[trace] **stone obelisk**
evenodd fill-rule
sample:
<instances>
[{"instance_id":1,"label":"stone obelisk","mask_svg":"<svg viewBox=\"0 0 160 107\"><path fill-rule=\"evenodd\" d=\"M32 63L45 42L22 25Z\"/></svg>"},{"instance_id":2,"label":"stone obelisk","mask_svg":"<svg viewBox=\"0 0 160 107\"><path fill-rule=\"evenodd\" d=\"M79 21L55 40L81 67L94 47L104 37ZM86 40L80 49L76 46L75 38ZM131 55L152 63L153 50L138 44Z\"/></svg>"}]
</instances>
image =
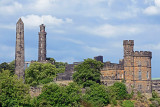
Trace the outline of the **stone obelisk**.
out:
<instances>
[{"instance_id":1,"label":"stone obelisk","mask_svg":"<svg viewBox=\"0 0 160 107\"><path fill-rule=\"evenodd\" d=\"M22 20L20 19L22 18L20 18L17 23L16 26L16 44L15 59L15 74L19 77L17 78L22 78L24 81L25 77L24 62L24 24Z\"/></svg>"},{"instance_id":2,"label":"stone obelisk","mask_svg":"<svg viewBox=\"0 0 160 107\"><path fill-rule=\"evenodd\" d=\"M47 33L45 31L45 26L46 25L42 24L40 26L39 38L39 42L38 55L38 62L40 62L45 63L46 61L46 35Z\"/></svg>"}]
</instances>

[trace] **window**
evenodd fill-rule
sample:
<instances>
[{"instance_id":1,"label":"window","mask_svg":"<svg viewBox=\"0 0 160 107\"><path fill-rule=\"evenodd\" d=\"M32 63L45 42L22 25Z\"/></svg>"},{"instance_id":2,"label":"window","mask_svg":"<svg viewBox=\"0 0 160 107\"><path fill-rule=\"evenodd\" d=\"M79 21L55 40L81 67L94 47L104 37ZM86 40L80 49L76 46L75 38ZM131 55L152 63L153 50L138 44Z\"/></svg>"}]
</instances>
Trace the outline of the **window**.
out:
<instances>
[{"instance_id":1,"label":"window","mask_svg":"<svg viewBox=\"0 0 160 107\"><path fill-rule=\"evenodd\" d=\"M147 79L149 79L149 72L147 70Z\"/></svg>"},{"instance_id":2,"label":"window","mask_svg":"<svg viewBox=\"0 0 160 107\"><path fill-rule=\"evenodd\" d=\"M148 84L147 87L148 91L150 88Z\"/></svg>"},{"instance_id":3,"label":"window","mask_svg":"<svg viewBox=\"0 0 160 107\"><path fill-rule=\"evenodd\" d=\"M141 71L139 71L139 80L142 80L141 73Z\"/></svg>"},{"instance_id":4,"label":"window","mask_svg":"<svg viewBox=\"0 0 160 107\"><path fill-rule=\"evenodd\" d=\"M126 71L124 71L124 78L125 80Z\"/></svg>"},{"instance_id":5,"label":"window","mask_svg":"<svg viewBox=\"0 0 160 107\"><path fill-rule=\"evenodd\" d=\"M138 89L141 90L142 89L142 85L138 85Z\"/></svg>"},{"instance_id":6,"label":"window","mask_svg":"<svg viewBox=\"0 0 160 107\"><path fill-rule=\"evenodd\" d=\"M117 77L117 79L120 79L119 74L118 72Z\"/></svg>"},{"instance_id":7,"label":"window","mask_svg":"<svg viewBox=\"0 0 160 107\"><path fill-rule=\"evenodd\" d=\"M139 61L138 64L138 66L141 66L141 61Z\"/></svg>"}]
</instances>

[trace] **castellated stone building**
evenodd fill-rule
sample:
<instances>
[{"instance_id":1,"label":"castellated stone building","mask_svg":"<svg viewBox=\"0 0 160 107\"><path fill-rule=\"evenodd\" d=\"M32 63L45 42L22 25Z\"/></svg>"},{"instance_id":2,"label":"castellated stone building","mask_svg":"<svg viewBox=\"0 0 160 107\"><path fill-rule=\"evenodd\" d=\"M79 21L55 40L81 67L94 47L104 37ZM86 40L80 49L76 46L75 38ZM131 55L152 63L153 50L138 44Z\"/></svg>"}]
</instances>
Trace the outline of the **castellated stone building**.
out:
<instances>
[{"instance_id":1,"label":"castellated stone building","mask_svg":"<svg viewBox=\"0 0 160 107\"><path fill-rule=\"evenodd\" d=\"M119 61L119 64L108 62L103 62L103 56L97 56L93 58L104 63L104 66L102 70L101 68L101 74L102 74L101 78L101 82L106 85L109 86L114 84L114 82L119 81L125 81L127 87L129 92L130 92L133 90L134 92L139 91L143 93L149 93L149 95L152 91L151 74L151 63L152 53L149 51L134 51L134 41L132 40L125 40L123 41L124 53L124 57L123 59ZM72 79L72 75L70 75L74 73L73 67L74 69L74 65L78 65L74 63L66 66L66 70L65 73L62 73L55 79L60 80L68 80Z\"/></svg>"},{"instance_id":2,"label":"castellated stone building","mask_svg":"<svg viewBox=\"0 0 160 107\"><path fill-rule=\"evenodd\" d=\"M45 26L46 25L42 24L40 26L39 38L39 42L38 55L38 62L42 62L42 63L46 62L46 35L47 33L45 31Z\"/></svg>"},{"instance_id":3,"label":"castellated stone building","mask_svg":"<svg viewBox=\"0 0 160 107\"><path fill-rule=\"evenodd\" d=\"M116 81L121 80L125 80L125 82L129 92L133 91L131 90L138 91L139 91L143 93L150 93L152 92L151 69L151 63L152 53L149 51L134 51L134 41L132 40L125 40L123 41L124 53L124 59L120 60L119 63L120 64L114 64L109 62L105 62L104 65L104 66L101 72L102 74L102 82L107 85L111 85Z\"/></svg>"},{"instance_id":4,"label":"castellated stone building","mask_svg":"<svg viewBox=\"0 0 160 107\"><path fill-rule=\"evenodd\" d=\"M22 18L20 18L17 23L16 26L16 44L15 59L15 73L18 77L19 78L23 78L23 80L25 75L24 66L24 59L25 61L24 56L24 24L22 20L20 19Z\"/></svg>"}]
</instances>

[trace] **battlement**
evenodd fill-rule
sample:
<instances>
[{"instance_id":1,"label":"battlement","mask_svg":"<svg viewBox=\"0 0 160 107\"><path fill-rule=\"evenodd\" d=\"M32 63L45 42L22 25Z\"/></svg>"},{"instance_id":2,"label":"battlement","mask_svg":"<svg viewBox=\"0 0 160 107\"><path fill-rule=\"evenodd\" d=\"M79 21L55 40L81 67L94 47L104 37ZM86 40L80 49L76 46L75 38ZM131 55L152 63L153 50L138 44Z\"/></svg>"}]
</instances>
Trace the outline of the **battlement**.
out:
<instances>
[{"instance_id":1,"label":"battlement","mask_svg":"<svg viewBox=\"0 0 160 107\"><path fill-rule=\"evenodd\" d=\"M106 63L105 61L104 66L102 70L123 70L124 68L123 63L120 64L112 63L109 61L107 62Z\"/></svg>"},{"instance_id":2,"label":"battlement","mask_svg":"<svg viewBox=\"0 0 160 107\"><path fill-rule=\"evenodd\" d=\"M151 57L152 59L152 52L148 51L135 51L134 54L134 56L141 57Z\"/></svg>"},{"instance_id":3,"label":"battlement","mask_svg":"<svg viewBox=\"0 0 160 107\"><path fill-rule=\"evenodd\" d=\"M134 44L134 40L123 40L123 45L132 45L133 47Z\"/></svg>"}]
</instances>

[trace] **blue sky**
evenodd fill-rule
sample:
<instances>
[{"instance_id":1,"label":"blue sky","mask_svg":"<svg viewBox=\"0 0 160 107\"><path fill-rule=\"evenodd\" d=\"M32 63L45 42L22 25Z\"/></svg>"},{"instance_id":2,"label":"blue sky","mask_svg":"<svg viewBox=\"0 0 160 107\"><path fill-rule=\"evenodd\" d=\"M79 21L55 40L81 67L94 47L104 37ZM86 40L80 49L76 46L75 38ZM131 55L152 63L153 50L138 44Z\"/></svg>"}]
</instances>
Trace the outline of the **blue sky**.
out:
<instances>
[{"instance_id":1,"label":"blue sky","mask_svg":"<svg viewBox=\"0 0 160 107\"><path fill-rule=\"evenodd\" d=\"M160 56L160 0L0 0L0 63L5 62L9 62L14 60L15 55L16 23L21 16L25 26L25 61L38 60L38 39L39 25L43 23L46 25L47 39L47 57L52 57L59 61L67 62L71 63L77 61L82 61L87 58L92 58L98 55L104 55L104 61L110 61L114 63L118 63L119 59L123 59L123 40L135 40L135 51L152 51L153 56L152 61L152 77L160 77L160 73L159 69L160 63L159 64Z\"/></svg>"}]
</instances>

